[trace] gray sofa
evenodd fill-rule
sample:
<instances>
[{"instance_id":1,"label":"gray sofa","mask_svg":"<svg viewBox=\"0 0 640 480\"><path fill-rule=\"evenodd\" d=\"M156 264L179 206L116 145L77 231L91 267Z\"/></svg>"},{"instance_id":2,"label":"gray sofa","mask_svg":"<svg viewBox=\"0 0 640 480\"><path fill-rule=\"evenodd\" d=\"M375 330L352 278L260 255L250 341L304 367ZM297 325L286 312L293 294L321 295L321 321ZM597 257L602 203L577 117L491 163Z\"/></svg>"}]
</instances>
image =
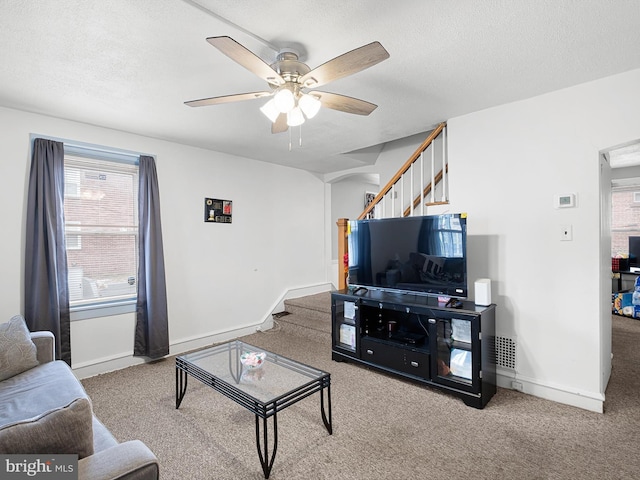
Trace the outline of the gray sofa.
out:
<instances>
[{"instance_id":1,"label":"gray sofa","mask_svg":"<svg viewBox=\"0 0 640 480\"><path fill-rule=\"evenodd\" d=\"M131 480L154 480L159 478L158 460L145 444L138 440L119 443L108 430L93 414L91 402L83 387L65 362L55 360L53 335L49 332L28 332L21 317L16 316L7 324L0 325L0 337L8 338L0 355L0 453L11 454L78 454L78 478L90 480L126 479ZM29 342L20 338L20 328L25 329ZM21 357L16 366L12 364L16 357Z\"/></svg>"}]
</instances>

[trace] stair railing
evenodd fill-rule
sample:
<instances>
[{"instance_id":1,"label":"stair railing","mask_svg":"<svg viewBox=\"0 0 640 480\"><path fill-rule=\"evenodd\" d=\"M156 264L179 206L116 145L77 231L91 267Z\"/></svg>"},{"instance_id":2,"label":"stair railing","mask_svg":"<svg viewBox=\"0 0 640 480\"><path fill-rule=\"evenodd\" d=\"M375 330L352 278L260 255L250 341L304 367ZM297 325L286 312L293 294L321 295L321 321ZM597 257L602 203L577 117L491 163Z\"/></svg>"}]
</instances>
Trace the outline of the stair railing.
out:
<instances>
[{"instance_id":1,"label":"stair railing","mask_svg":"<svg viewBox=\"0 0 640 480\"><path fill-rule=\"evenodd\" d=\"M420 206L418 215L425 215L425 206L448 204L448 189L447 178L448 172L446 122L444 122L437 126L391 179L380 191L371 202L357 218L359 220L366 218L393 218L397 214L403 216L413 216ZM342 289L347 287L348 263L348 219L342 218L337 220L338 232L338 288ZM430 158L430 176L425 179L425 152ZM409 178L409 201L405 207L405 183L407 174ZM440 169L436 174L436 147L440 148L441 158ZM400 193L400 199L396 208L397 191L399 187ZM419 168L419 179L415 178L414 169ZM420 192L414 196L416 185ZM435 199L438 192L440 199Z\"/></svg>"},{"instance_id":2,"label":"stair railing","mask_svg":"<svg viewBox=\"0 0 640 480\"><path fill-rule=\"evenodd\" d=\"M366 218L369 213L373 211L375 207L382 203L383 213L377 214L378 218L395 217L395 203L398 184L401 191L400 205L404 203L405 176L408 172L410 176L410 198L414 198L413 203L409 203L408 214L403 211L403 216L413 215L416 206L421 205L421 215L424 215L424 206L448 203L446 183L447 163L446 132L446 122L438 125L398 171L381 190L359 216L358 220ZM424 186L424 158L427 151L431 153L430 170L430 182L415 199L413 193L414 183L414 172L415 164L419 162L420 175L419 182ZM442 168L436 175L436 162L435 158L436 150L435 140L441 138ZM443 187L440 201L435 200L435 185L440 182ZM390 201L392 205L390 216L386 214L385 204ZM431 198L425 201L429 192Z\"/></svg>"}]
</instances>

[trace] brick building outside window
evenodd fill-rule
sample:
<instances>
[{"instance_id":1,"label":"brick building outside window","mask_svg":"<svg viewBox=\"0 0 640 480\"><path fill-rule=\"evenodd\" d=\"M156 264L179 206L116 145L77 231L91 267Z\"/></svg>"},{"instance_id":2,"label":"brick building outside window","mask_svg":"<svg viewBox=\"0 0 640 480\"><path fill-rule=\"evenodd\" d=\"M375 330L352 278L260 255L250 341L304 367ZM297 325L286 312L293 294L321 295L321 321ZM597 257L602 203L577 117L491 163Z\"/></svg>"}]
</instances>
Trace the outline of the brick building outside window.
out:
<instances>
[{"instance_id":1,"label":"brick building outside window","mask_svg":"<svg viewBox=\"0 0 640 480\"><path fill-rule=\"evenodd\" d=\"M135 297L137 290L138 240L138 166L134 164L65 155L65 190L64 205L70 304L74 306Z\"/></svg>"}]
</instances>

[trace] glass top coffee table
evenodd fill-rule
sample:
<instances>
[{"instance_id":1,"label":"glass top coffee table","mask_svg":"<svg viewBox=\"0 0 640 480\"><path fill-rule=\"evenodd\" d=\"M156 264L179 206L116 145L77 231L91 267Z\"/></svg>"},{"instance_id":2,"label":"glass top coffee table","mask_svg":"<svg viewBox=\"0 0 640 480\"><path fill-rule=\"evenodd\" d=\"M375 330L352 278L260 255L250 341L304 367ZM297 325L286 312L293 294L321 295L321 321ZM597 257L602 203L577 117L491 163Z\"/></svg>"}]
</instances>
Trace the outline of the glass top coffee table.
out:
<instances>
[{"instance_id":1,"label":"glass top coffee table","mask_svg":"<svg viewBox=\"0 0 640 480\"><path fill-rule=\"evenodd\" d=\"M291 405L315 393L320 391L320 408L322 420L328 432L332 434L330 374L282 356L237 340L199 351L176 357L176 410L180 405L186 393L188 375L193 377L241 405L255 414L256 446L265 478L269 478L277 450L278 431L277 426L277 413ZM269 448L267 422L269 417L273 417L273 448L269 457ZM325 412L325 389L327 408Z\"/></svg>"}]
</instances>

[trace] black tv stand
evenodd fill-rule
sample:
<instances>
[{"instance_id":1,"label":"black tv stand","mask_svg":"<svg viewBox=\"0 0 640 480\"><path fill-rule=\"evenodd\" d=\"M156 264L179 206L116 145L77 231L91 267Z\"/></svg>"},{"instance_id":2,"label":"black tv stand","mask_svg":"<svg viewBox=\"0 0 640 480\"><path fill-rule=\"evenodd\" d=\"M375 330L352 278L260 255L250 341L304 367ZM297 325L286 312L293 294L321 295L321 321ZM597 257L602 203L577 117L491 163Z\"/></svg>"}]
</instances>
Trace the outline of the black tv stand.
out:
<instances>
[{"instance_id":1,"label":"black tv stand","mask_svg":"<svg viewBox=\"0 0 640 480\"><path fill-rule=\"evenodd\" d=\"M432 297L375 290L370 290L356 295L357 289L352 292L348 290L332 292L332 359L336 361L347 361L367 366L449 392L461 398L467 405L482 409L496 392L495 351L495 305L485 307L477 306L468 301L460 301L458 308L452 308Z\"/></svg>"}]
</instances>

